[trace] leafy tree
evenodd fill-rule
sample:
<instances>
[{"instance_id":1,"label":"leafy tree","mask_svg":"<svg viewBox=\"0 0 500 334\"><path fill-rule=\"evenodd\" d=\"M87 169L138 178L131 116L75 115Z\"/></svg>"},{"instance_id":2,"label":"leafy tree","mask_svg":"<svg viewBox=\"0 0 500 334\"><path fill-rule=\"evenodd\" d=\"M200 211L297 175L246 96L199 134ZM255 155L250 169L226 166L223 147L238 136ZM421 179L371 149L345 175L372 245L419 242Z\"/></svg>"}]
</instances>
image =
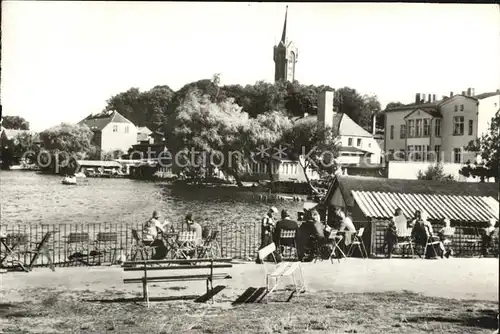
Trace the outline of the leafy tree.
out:
<instances>
[{"instance_id":1,"label":"leafy tree","mask_svg":"<svg viewBox=\"0 0 500 334\"><path fill-rule=\"evenodd\" d=\"M42 169L54 171L67 171L76 168L76 160L83 159L87 157L96 150L91 141L94 133L85 125L76 125L65 123L64 123L46 130L40 133L40 139L43 149L50 154L41 154L39 164L41 164Z\"/></svg>"},{"instance_id":2,"label":"leafy tree","mask_svg":"<svg viewBox=\"0 0 500 334\"><path fill-rule=\"evenodd\" d=\"M439 164L434 165L430 165L425 172L419 171L416 177L420 180L428 180L449 181L454 181L454 177L452 175L446 174L444 173L443 166L440 162Z\"/></svg>"},{"instance_id":3,"label":"leafy tree","mask_svg":"<svg viewBox=\"0 0 500 334\"><path fill-rule=\"evenodd\" d=\"M404 106L404 104L398 101L399 102L391 102L386 105L385 110L394 108Z\"/></svg>"},{"instance_id":4,"label":"leafy tree","mask_svg":"<svg viewBox=\"0 0 500 334\"><path fill-rule=\"evenodd\" d=\"M372 122L372 116L376 110L380 110L380 104L375 96L362 96L354 89L348 87L344 87L336 90L336 98L334 104L336 108L339 112L347 114L350 118L366 130L371 132Z\"/></svg>"},{"instance_id":5,"label":"leafy tree","mask_svg":"<svg viewBox=\"0 0 500 334\"><path fill-rule=\"evenodd\" d=\"M29 122L26 121L23 117L17 116L9 116L5 115L7 116L2 116L2 126L7 129L25 130L29 130L30 126Z\"/></svg>"},{"instance_id":6,"label":"leafy tree","mask_svg":"<svg viewBox=\"0 0 500 334\"><path fill-rule=\"evenodd\" d=\"M315 193L320 193L312 185L306 172L309 168L319 173L333 173L337 168L335 160L338 155L338 145L336 141L337 134L330 128L319 126L316 119L305 118L294 123L292 127L283 134L282 141L283 145L287 148L288 157L299 162L304 172L304 175L311 189Z\"/></svg>"},{"instance_id":7,"label":"leafy tree","mask_svg":"<svg viewBox=\"0 0 500 334\"><path fill-rule=\"evenodd\" d=\"M491 177L495 177L495 182L499 182L500 176L500 169L499 165L500 159L499 147L500 143L500 109L491 121L489 132L478 139L470 142L465 148L468 152L479 152L481 160L478 164L474 164L468 161L466 165L461 168L460 173L466 177L479 177L482 182Z\"/></svg>"}]
</instances>

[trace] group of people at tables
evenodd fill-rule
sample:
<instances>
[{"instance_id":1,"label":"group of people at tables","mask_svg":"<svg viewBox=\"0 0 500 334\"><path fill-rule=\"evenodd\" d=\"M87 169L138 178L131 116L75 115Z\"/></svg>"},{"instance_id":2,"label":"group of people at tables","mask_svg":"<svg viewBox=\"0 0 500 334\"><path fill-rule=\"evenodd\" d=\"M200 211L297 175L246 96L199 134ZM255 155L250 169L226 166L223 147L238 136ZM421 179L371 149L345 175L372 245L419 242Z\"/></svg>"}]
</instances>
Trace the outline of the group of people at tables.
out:
<instances>
[{"instance_id":1,"label":"group of people at tables","mask_svg":"<svg viewBox=\"0 0 500 334\"><path fill-rule=\"evenodd\" d=\"M281 220L275 221L275 215L279 213L276 207L271 207L261 222L261 248L273 243L277 246L287 246L296 248L299 261L311 261L316 254L312 253L321 249L332 251L334 246L330 241L335 238L333 232L336 236L343 235L344 247L350 244L352 237L357 232L349 212L345 212L339 207L335 209L336 220L340 222L340 227L334 231L330 226L321 221L320 215L316 208L317 204L306 202L303 211L303 217L301 224L291 218L286 210L281 210ZM451 223L447 217L443 219L444 226L436 235L425 211L417 210L412 219L407 220L401 209L397 208L384 233L384 245L378 250L384 253L387 247L386 257L391 258L395 247L399 242L411 240L415 245L428 248L424 250L425 258L449 257L453 254L451 236L446 231L450 231ZM482 254L486 255L491 245L497 219L490 219L488 227L483 229L482 238ZM295 230L295 239L281 239L281 230ZM277 247L275 258L280 259L284 247ZM400 236L403 230L412 230L410 235ZM265 259L257 259L258 264ZM408 250L403 248L403 252Z\"/></svg>"},{"instance_id":2,"label":"group of people at tables","mask_svg":"<svg viewBox=\"0 0 500 334\"><path fill-rule=\"evenodd\" d=\"M317 254L313 253L325 249L329 254L320 254L320 256L330 255L333 246L330 241L333 231L330 226L321 221L320 215L316 207L318 203L305 202L303 212L299 213L301 224L297 221L292 219L289 214L284 208L281 212L281 220L275 221L275 215L279 213L278 209L274 206L269 209L266 215L261 222L261 249L272 243L279 247L274 255L276 259L280 260L283 252L283 246L295 247L297 252L298 261L311 261ZM340 221L340 227L335 234L342 234L349 231L351 233L344 236L355 234L356 229L350 216L339 208L334 212ZM283 230L291 230L295 231L295 239L284 239L280 237ZM351 239L345 238L345 244L349 245ZM265 259L257 259L258 264Z\"/></svg>"},{"instance_id":3,"label":"group of people at tables","mask_svg":"<svg viewBox=\"0 0 500 334\"><path fill-rule=\"evenodd\" d=\"M166 238L169 234L177 235L172 224L166 219L162 224L160 221L160 214L155 210L150 218L143 224L142 239L143 245L154 247L154 253L152 259L157 260L165 258L169 250ZM183 232L191 232L195 234L195 245L197 246L201 245L202 241L210 232L207 227L204 231L201 225L194 221L192 213L188 213L185 217L184 222L188 227ZM177 240L173 241L178 244Z\"/></svg>"}]
</instances>

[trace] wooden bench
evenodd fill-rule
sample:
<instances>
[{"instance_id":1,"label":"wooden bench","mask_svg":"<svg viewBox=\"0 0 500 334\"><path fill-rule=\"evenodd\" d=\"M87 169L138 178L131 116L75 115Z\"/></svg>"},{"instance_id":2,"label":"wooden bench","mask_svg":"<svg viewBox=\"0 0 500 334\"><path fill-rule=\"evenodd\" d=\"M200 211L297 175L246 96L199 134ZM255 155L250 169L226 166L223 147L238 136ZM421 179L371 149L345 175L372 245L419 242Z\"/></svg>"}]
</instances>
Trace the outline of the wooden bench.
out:
<instances>
[{"instance_id":1,"label":"wooden bench","mask_svg":"<svg viewBox=\"0 0 500 334\"><path fill-rule=\"evenodd\" d=\"M129 261L125 262L122 266L125 272L136 271L142 271L144 276L136 278L126 278L122 281L126 284L137 283L142 283L143 287L143 298L149 308L149 301L148 282L169 282L206 280L206 289L207 295L212 294L211 298L213 303L213 280L229 279L232 278L228 273L214 273L214 269L227 268L232 268L231 258L219 258L217 259L190 259L188 265L183 265L188 261L184 260L163 260ZM208 269L207 273L187 275L153 276L148 276L148 271L165 270L198 270L200 269ZM168 266L162 266L163 264Z\"/></svg>"}]
</instances>

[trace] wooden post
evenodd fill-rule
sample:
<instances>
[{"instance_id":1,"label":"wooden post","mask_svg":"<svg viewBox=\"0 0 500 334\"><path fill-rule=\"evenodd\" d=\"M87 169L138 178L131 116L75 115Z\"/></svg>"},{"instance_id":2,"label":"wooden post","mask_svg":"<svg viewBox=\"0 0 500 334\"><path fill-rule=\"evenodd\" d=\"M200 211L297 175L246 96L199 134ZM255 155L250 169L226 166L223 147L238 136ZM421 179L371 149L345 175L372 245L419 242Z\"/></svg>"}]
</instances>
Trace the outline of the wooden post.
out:
<instances>
[{"instance_id":1,"label":"wooden post","mask_svg":"<svg viewBox=\"0 0 500 334\"><path fill-rule=\"evenodd\" d=\"M147 277L147 263L145 259L144 262L144 269L143 286L143 292L144 298L147 304L148 309L149 307L149 298L148 294Z\"/></svg>"}]
</instances>

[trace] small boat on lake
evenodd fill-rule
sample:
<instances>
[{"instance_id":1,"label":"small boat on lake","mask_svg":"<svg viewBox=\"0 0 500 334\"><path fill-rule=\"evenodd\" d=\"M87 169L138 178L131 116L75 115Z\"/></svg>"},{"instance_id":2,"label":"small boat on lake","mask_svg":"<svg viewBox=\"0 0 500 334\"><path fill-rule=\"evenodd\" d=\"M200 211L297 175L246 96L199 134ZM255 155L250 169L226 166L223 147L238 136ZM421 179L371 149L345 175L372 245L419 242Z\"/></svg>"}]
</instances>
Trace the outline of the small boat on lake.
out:
<instances>
[{"instance_id":1,"label":"small boat on lake","mask_svg":"<svg viewBox=\"0 0 500 334\"><path fill-rule=\"evenodd\" d=\"M76 176L67 176L62 180L62 184L69 185L77 185L77 183Z\"/></svg>"}]
</instances>

